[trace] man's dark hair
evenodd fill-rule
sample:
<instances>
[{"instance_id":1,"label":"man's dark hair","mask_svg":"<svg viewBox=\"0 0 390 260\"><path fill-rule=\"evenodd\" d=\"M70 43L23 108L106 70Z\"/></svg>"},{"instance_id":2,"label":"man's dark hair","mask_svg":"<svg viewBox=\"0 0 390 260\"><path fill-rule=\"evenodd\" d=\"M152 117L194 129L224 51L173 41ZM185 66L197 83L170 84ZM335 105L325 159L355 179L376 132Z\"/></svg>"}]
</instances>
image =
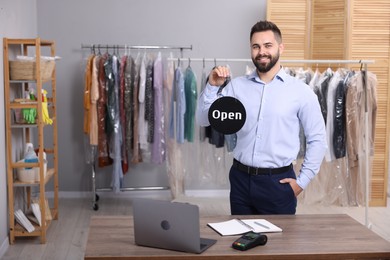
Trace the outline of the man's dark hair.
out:
<instances>
[{"instance_id":1,"label":"man's dark hair","mask_svg":"<svg viewBox=\"0 0 390 260\"><path fill-rule=\"evenodd\" d=\"M280 29L273 23L269 21L263 20L265 21L260 21L258 22L254 25L253 26L250 33L250 39L252 39L253 34L257 32L269 31L270 30L273 32L278 43L281 43L282 41L282 35Z\"/></svg>"}]
</instances>

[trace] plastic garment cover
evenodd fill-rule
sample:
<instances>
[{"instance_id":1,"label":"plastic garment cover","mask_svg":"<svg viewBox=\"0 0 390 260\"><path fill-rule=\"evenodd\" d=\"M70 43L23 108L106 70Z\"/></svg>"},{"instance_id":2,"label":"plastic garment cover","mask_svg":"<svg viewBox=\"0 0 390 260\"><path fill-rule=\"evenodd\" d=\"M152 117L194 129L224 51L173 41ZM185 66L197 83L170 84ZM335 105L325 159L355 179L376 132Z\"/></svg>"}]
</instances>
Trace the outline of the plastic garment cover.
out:
<instances>
[{"instance_id":1,"label":"plastic garment cover","mask_svg":"<svg viewBox=\"0 0 390 260\"><path fill-rule=\"evenodd\" d=\"M122 136L120 123L119 108L119 64L118 60L116 56L112 56L112 58L107 60L105 65L106 71L106 76L108 84L107 89L108 101L107 99L108 129L109 139L110 155L114 162L112 176L111 186L114 192L119 192L123 175L121 164L121 148Z\"/></svg>"},{"instance_id":2,"label":"plastic garment cover","mask_svg":"<svg viewBox=\"0 0 390 260\"><path fill-rule=\"evenodd\" d=\"M295 77L299 79L303 82L309 85L314 74L312 70L310 68L306 70L302 69L304 68L300 68L296 70L295 71Z\"/></svg>"},{"instance_id":3,"label":"plastic garment cover","mask_svg":"<svg viewBox=\"0 0 390 260\"><path fill-rule=\"evenodd\" d=\"M314 204L318 205L361 206L365 205L365 167L367 162L371 167L371 158L366 162L365 157L367 150L372 157L374 140L376 109L376 76L368 72L367 96L368 100L368 135L365 134L364 90L362 72L357 72L347 80L344 73L340 70L340 78L345 82L344 91L347 91L344 102L345 133L346 156L328 161L324 160L321 166L320 171L298 198L300 204L310 205ZM184 189L188 186L192 189L203 189L219 187L228 188L227 174L232 163L232 155L225 148L217 148L207 142L195 141L191 147L185 143L179 147L180 155L181 168L177 171L185 174ZM330 68L322 73L316 70L309 84L312 88L316 87L322 99L321 85L327 90L330 81L336 73L330 73ZM335 89L332 107L323 107L327 110L333 110L331 120L334 127L333 133L337 134L335 118L339 113L335 109L340 84L338 79ZM293 169L298 173L302 166L302 159L298 158ZM369 147L365 150L365 135L369 140ZM324 84L326 78L328 86ZM184 185L180 181L177 185ZM169 150L168 157L172 156ZM194 140L198 140L196 134ZM338 146L333 144L334 149ZM333 142L333 134L331 141Z\"/></svg>"},{"instance_id":4,"label":"plastic garment cover","mask_svg":"<svg viewBox=\"0 0 390 260\"><path fill-rule=\"evenodd\" d=\"M234 134L226 135L224 136L225 140L226 147L228 152L233 152L234 149L237 143L237 136L234 132Z\"/></svg>"},{"instance_id":5,"label":"plastic garment cover","mask_svg":"<svg viewBox=\"0 0 390 260\"><path fill-rule=\"evenodd\" d=\"M346 100L347 82L349 78L353 75L353 72L349 72L346 76L344 80L340 80L337 86L336 90L334 112L334 122L333 145L335 157L337 159L347 156L346 155L346 106L345 102Z\"/></svg>"},{"instance_id":6,"label":"plastic garment cover","mask_svg":"<svg viewBox=\"0 0 390 260\"><path fill-rule=\"evenodd\" d=\"M329 67L321 76L314 88L314 92L315 92L319 100L320 105L323 117L326 125L327 121L327 104L328 88L328 84L333 75L333 71Z\"/></svg>"},{"instance_id":7,"label":"plastic garment cover","mask_svg":"<svg viewBox=\"0 0 390 260\"><path fill-rule=\"evenodd\" d=\"M346 153L345 140L346 142L345 125L345 90L344 86L345 86L343 81L339 81L336 90L335 102L334 111L334 119L333 117L334 122L333 145L335 157L336 159L344 157Z\"/></svg>"},{"instance_id":8,"label":"plastic garment cover","mask_svg":"<svg viewBox=\"0 0 390 260\"><path fill-rule=\"evenodd\" d=\"M339 69L334 74L330 80L328 85L327 88L328 89L326 102L327 100L327 114L326 127L326 131L328 146L327 153L326 151L325 157L326 161L331 161L336 159L334 151L333 140L334 132L335 130L334 125L335 119L334 121L335 113L335 106L336 90L339 83L343 81L345 76L345 72L343 70Z\"/></svg>"},{"instance_id":9,"label":"plastic garment cover","mask_svg":"<svg viewBox=\"0 0 390 260\"><path fill-rule=\"evenodd\" d=\"M376 76L370 72L358 71L354 74L350 72L344 82L346 83L345 89L346 93L345 100L345 134L346 156L330 161L324 161L318 174L304 191L298 198L300 203L307 204L337 205L344 206L365 206L365 186L367 181L369 182L371 178L371 170L368 172L368 180L366 177L366 164L371 169L373 152L377 106L376 86L377 82ZM301 166L301 162L299 159L294 167L297 171ZM367 73L368 84L366 88L364 76ZM365 97L367 97L367 112L365 112ZM368 130L366 134L366 126Z\"/></svg>"},{"instance_id":10,"label":"plastic garment cover","mask_svg":"<svg viewBox=\"0 0 390 260\"><path fill-rule=\"evenodd\" d=\"M132 91L134 89L135 75L135 66L133 58L129 55L126 60L126 66L124 70L124 86L125 84L124 93L124 109L125 117L124 128L126 132L125 137L126 148L129 152L132 145L131 141L133 137L133 128L132 124L133 108L132 102L133 98Z\"/></svg>"},{"instance_id":11,"label":"plastic garment cover","mask_svg":"<svg viewBox=\"0 0 390 260\"><path fill-rule=\"evenodd\" d=\"M203 67L202 72L201 80L200 82L201 92L203 92L208 80L207 77L205 67ZM206 137L206 128L204 127L199 127L199 138L201 142L205 141Z\"/></svg>"},{"instance_id":12,"label":"plastic garment cover","mask_svg":"<svg viewBox=\"0 0 390 260\"><path fill-rule=\"evenodd\" d=\"M139 141L139 127L138 129L139 121L139 114L140 112L138 99L139 95L139 81L140 83L139 77L140 79L139 72L140 70L141 56L139 55L138 54L134 64L134 69L132 73L134 73L134 84L132 97L133 103L132 101L133 121L134 121L132 131L133 132L132 147L132 151L131 162L134 163L138 163L143 161L142 158ZM129 127L128 124L127 127Z\"/></svg>"},{"instance_id":13,"label":"plastic garment cover","mask_svg":"<svg viewBox=\"0 0 390 260\"><path fill-rule=\"evenodd\" d=\"M92 70L93 60L95 56L96 55L90 55L87 60L84 77L84 104L83 102L84 108L84 123L83 127L84 133L89 135L90 129L90 105L91 107L90 98L90 94L92 82Z\"/></svg>"},{"instance_id":14,"label":"plastic garment cover","mask_svg":"<svg viewBox=\"0 0 390 260\"><path fill-rule=\"evenodd\" d=\"M99 62L98 75L99 83L98 87L99 93L99 98L97 101L97 108L98 130L98 166L101 167L107 166L112 164L112 160L109 156L108 147L108 141L106 131L106 107L107 103L106 86L106 82L105 65L109 57L107 53L100 58Z\"/></svg>"},{"instance_id":15,"label":"plastic garment cover","mask_svg":"<svg viewBox=\"0 0 390 260\"><path fill-rule=\"evenodd\" d=\"M107 109L106 114L107 112L107 117L106 132L109 137L112 133L114 128L115 120L115 102L117 101L115 97L115 76L113 70L113 58L111 55L106 61L104 65L105 70L106 82L107 103L106 104Z\"/></svg>"},{"instance_id":16,"label":"plastic garment cover","mask_svg":"<svg viewBox=\"0 0 390 260\"><path fill-rule=\"evenodd\" d=\"M94 162L93 154L90 143L90 135L89 137L90 129L90 124L89 126L90 118L90 105L91 107L90 100L90 91L92 83L92 64L94 56L93 54L89 55L86 61L84 75L84 91L83 95L84 95L83 101L84 115L83 127L84 137L83 135L84 149L85 161L89 164ZM32 118L35 119L35 116Z\"/></svg>"},{"instance_id":17,"label":"plastic garment cover","mask_svg":"<svg viewBox=\"0 0 390 260\"><path fill-rule=\"evenodd\" d=\"M201 139L202 131L207 129L201 129L199 125L195 123L194 134L194 142L189 142L184 139L184 115L186 106L186 102L184 94L184 78L180 66L172 69L173 63L168 63L171 72L172 82L172 90L165 95L170 108L172 105L172 98L177 98L173 104L174 110L168 109L164 112L171 120L172 112L175 116L174 120L167 122L171 126L170 131L166 133L171 137L171 130L175 130L173 138L167 138L167 167L172 195L175 198L182 196L186 188L191 187L191 189L215 189L226 188L228 184L227 174L232 162L232 155L227 152L225 148L217 148L213 146L203 136ZM197 84L197 93L202 88L202 84ZM182 133L182 143L180 141L178 133ZM196 64L192 68L196 72ZM222 143L224 140L224 135L222 135ZM182 132L178 132L181 128Z\"/></svg>"},{"instance_id":18,"label":"plastic garment cover","mask_svg":"<svg viewBox=\"0 0 390 260\"><path fill-rule=\"evenodd\" d=\"M139 86L138 101L139 105L138 124L136 127L138 127L139 145L141 150L146 150L148 147L147 136L148 123L146 119L145 112L146 79L146 67L148 62L147 60L146 53L145 53L142 58L139 70Z\"/></svg>"},{"instance_id":19,"label":"plastic garment cover","mask_svg":"<svg viewBox=\"0 0 390 260\"><path fill-rule=\"evenodd\" d=\"M194 141L195 121L195 116L197 100L197 86L196 77L191 67L189 65L185 72L184 87L185 91L186 107L184 118L184 136L187 141L192 142Z\"/></svg>"},{"instance_id":20,"label":"plastic garment cover","mask_svg":"<svg viewBox=\"0 0 390 260\"><path fill-rule=\"evenodd\" d=\"M153 163L160 164L165 161L166 153L165 132L164 117L163 94L163 67L161 53L159 53L154 63L153 71L153 78L154 100L154 136L153 140L151 156L151 160Z\"/></svg>"},{"instance_id":21,"label":"plastic garment cover","mask_svg":"<svg viewBox=\"0 0 390 260\"><path fill-rule=\"evenodd\" d=\"M169 183L172 197L175 198L179 197L184 194L184 166L185 164L182 159L182 152L181 145L176 141L175 136L174 120L175 120L175 85L176 87L175 76L176 74L173 61L168 61L164 67L164 73L166 76L166 82L164 82L164 86L165 90L164 94L165 114L166 118L169 118L169 123L166 119L167 129L169 126L169 131L165 131L169 138L166 138L167 158L167 171L169 179ZM184 134L183 137L184 140Z\"/></svg>"},{"instance_id":22,"label":"plastic garment cover","mask_svg":"<svg viewBox=\"0 0 390 260\"><path fill-rule=\"evenodd\" d=\"M153 60L149 60L146 69L146 73L145 94L145 118L148 123L147 135L147 139L148 143L153 143L154 133L154 99L153 78Z\"/></svg>"},{"instance_id":23,"label":"plastic garment cover","mask_svg":"<svg viewBox=\"0 0 390 260\"><path fill-rule=\"evenodd\" d=\"M119 76L120 74L119 80L120 78L119 87L119 92L118 96L119 102L119 113L120 119L121 135L121 152L122 170L123 174L127 173L129 167L128 160L128 149L126 146L126 132L127 134L126 127L126 120L127 116L125 112L125 77L124 77L126 65L127 57L123 56L120 61L120 69Z\"/></svg>"},{"instance_id":24,"label":"plastic garment cover","mask_svg":"<svg viewBox=\"0 0 390 260\"><path fill-rule=\"evenodd\" d=\"M311 69L305 70L302 69L304 68L299 68L299 69L295 71L295 77L299 79L303 82L309 85L312 81L312 79L314 76L314 74L312 70ZM297 158L303 158L305 154L306 150L306 139L304 133L304 131L302 125L300 125L300 130L299 134L300 138L300 148ZM318 97L318 92L317 95Z\"/></svg>"},{"instance_id":25,"label":"plastic garment cover","mask_svg":"<svg viewBox=\"0 0 390 260\"><path fill-rule=\"evenodd\" d=\"M184 117L186 109L186 102L184 88L184 76L182 72L179 66L174 70L171 98L170 105L171 103L169 119L170 117L169 128L169 134L170 138L176 138L177 143L184 143Z\"/></svg>"},{"instance_id":26,"label":"plastic garment cover","mask_svg":"<svg viewBox=\"0 0 390 260\"><path fill-rule=\"evenodd\" d=\"M98 128L97 123L98 125L97 106L97 101L99 98L99 89L98 74L98 70L99 62L101 57L99 56L95 56L92 63L92 77L90 95L90 113L89 117L90 123L90 144L96 146L98 145Z\"/></svg>"},{"instance_id":27,"label":"plastic garment cover","mask_svg":"<svg viewBox=\"0 0 390 260\"><path fill-rule=\"evenodd\" d=\"M365 184L367 180L365 170L367 162L368 164L368 168L371 169L371 161L374 154L374 145L375 129L377 109L377 96L376 92L377 78L372 72L358 71L348 82L348 86L346 103L347 131L347 145L348 163L350 175L351 191L358 205L364 205ZM368 163L365 159L366 154L369 159ZM366 78L367 77L368 85L365 84ZM367 127L368 132L364 131ZM366 105L367 103L367 110L365 109ZM367 135L367 139L363 138Z\"/></svg>"}]
</instances>

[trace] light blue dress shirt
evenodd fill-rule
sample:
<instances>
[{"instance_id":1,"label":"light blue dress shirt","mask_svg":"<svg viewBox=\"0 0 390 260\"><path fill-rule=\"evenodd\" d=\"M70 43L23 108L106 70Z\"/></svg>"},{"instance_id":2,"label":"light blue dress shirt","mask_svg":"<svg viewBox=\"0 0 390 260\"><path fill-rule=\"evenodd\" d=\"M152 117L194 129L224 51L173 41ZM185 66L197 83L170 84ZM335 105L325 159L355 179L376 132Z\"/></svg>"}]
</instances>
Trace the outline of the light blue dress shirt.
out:
<instances>
[{"instance_id":1,"label":"light blue dress shirt","mask_svg":"<svg viewBox=\"0 0 390 260\"><path fill-rule=\"evenodd\" d=\"M289 75L281 68L272 81L267 84L261 81L255 70L251 75L234 78L222 91L222 96L233 96L242 102L245 108L247 117L244 126L237 133L237 142L234 152L234 158L246 165L254 167L275 168L286 166L292 163L297 157L300 147L299 131L301 122L306 137L307 147L300 173L297 177L297 184L304 189L318 172L327 148L325 126L317 97L310 87L301 81ZM197 113L197 121L202 126L209 126L208 113L209 107L217 98L218 87L212 86L208 83L198 100Z\"/></svg>"}]
</instances>

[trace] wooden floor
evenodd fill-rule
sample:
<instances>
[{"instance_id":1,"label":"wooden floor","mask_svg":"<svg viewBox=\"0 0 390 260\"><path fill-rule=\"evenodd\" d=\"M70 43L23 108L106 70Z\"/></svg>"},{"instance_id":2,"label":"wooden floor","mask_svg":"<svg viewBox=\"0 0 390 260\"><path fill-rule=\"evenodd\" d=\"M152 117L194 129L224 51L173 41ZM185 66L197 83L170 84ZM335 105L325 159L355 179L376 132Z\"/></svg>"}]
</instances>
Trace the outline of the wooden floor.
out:
<instances>
[{"instance_id":1,"label":"wooden floor","mask_svg":"<svg viewBox=\"0 0 390 260\"><path fill-rule=\"evenodd\" d=\"M91 199L60 199L59 220L53 221L48 231L46 244L40 244L39 238L17 238L16 243L10 246L2 259L6 260L15 259L57 259L55 260L67 259L72 260L83 259L88 235L90 217L94 215L132 215L131 198L121 196L116 198L110 197L106 197L100 198L98 211L92 211L92 206ZM200 214L204 216L222 215L226 215L230 214L230 210L228 198L204 198L184 197L176 200L177 201L186 202L198 205L200 210ZM368 217L371 229L386 240L390 241L390 204L386 207L370 207L368 213ZM365 224L365 208L353 207L355 208L339 207L328 207L312 205L308 206L298 205L297 214L321 214L344 213L349 215L361 223ZM170 199L166 197L162 199Z\"/></svg>"}]
</instances>

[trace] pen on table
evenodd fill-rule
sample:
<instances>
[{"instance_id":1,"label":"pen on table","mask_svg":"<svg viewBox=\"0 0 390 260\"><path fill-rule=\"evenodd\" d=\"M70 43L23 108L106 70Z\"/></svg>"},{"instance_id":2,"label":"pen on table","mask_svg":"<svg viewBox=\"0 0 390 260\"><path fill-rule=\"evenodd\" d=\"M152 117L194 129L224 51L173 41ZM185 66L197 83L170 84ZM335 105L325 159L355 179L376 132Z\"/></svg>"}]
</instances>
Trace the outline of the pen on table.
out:
<instances>
[{"instance_id":1,"label":"pen on table","mask_svg":"<svg viewBox=\"0 0 390 260\"><path fill-rule=\"evenodd\" d=\"M265 225L255 221L254 223L258 225L267 229L269 229L269 227Z\"/></svg>"},{"instance_id":2,"label":"pen on table","mask_svg":"<svg viewBox=\"0 0 390 260\"><path fill-rule=\"evenodd\" d=\"M245 226L251 230L254 231L255 229L251 226L240 219L237 218L237 221L241 224Z\"/></svg>"}]
</instances>

